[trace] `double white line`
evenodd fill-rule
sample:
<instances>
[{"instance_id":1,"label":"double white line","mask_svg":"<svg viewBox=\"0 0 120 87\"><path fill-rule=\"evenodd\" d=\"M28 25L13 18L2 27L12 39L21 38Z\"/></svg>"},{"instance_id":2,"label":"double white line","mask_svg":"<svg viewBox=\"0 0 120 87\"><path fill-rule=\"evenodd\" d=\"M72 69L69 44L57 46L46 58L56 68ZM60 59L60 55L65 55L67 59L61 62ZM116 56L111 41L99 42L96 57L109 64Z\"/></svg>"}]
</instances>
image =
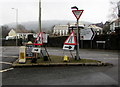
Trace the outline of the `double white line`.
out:
<instances>
[{"instance_id":1,"label":"double white line","mask_svg":"<svg viewBox=\"0 0 120 87\"><path fill-rule=\"evenodd\" d=\"M7 68L9 69L0 70L1 73L4 72L15 69L13 68ZM1 65L3 63L3 64L7 64L11 65L13 63L6 62L1 62L0 60Z\"/></svg>"},{"instance_id":2,"label":"double white line","mask_svg":"<svg viewBox=\"0 0 120 87\"><path fill-rule=\"evenodd\" d=\"M0 57L9 58L7 57L12 58L18 58L18 56L0 56Z\"/></svg>"},{"instance_id":3,"label":"double white line","mask_svg":"<svg viewBox=\"0 0 120 87\"><path fill-rule=\"evenodd\" d=\"M0 72L5 72L11 70L15 69L14 68L10 68L8 69L0 70Z\"/></svg>"},{"instance_id":4,"label":"double white line","mask_svg":"<svg viewBox=\"0 0 120 87\"><path fill-rule=\"evenodd\" d=\"M5 62L1 62L0 60L0 63L6 64L10 64L11 65L13 63Z\"/></svg>"}]
</instances>

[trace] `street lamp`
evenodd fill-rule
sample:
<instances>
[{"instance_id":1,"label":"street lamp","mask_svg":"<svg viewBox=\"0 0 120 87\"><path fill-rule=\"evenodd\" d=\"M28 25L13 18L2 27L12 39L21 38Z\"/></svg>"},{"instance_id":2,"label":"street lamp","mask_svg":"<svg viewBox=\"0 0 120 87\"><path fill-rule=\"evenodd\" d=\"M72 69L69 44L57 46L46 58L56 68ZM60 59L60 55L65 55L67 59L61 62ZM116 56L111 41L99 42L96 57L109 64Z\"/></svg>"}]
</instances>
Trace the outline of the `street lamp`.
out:
<instances>
[{"instance_id":1,"label":"street lamp","mask_svg":"<svg viewBox=\"0 0 120 87\"><path fill-rule=\"evenodd\" d=\"M42 32L41 27L41 0L39 0L39 28L40 32Z\"/></svg>"},{"instance_id":2,"label":"street lamp","mask_svg":"<svg viewBox=\"0 0 120 87\"><path fill-rule=\"evenodd\" d=\"M74 6L70 8L73 9L77 9L78 11L78 7Z\"/></svg>"},{"instance_id":3,"label":"street lamp","mask_svg":"<svg viewBox=\"0 0 120 87\"><path fill-rule=\"evenodd\" d=\"M17 35L18 23L18 9L16 8L11 8L14 9L16 12L16 47L17 45Z\"/></svg>"}]
</instances>

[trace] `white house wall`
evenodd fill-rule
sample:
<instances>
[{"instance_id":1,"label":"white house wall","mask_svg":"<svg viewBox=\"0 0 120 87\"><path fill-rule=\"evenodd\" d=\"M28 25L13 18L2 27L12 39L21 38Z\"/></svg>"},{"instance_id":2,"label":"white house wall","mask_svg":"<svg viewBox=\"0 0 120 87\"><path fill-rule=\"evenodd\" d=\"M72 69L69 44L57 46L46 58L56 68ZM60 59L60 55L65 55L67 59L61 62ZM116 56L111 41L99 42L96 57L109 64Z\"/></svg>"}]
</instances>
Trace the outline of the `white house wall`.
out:
<instances>
[{"instance_id":1,"label":"white house wall","mask_svg":"<svg viewBox=\"0 0 120 87\"><path fill-rule=\"evenodd\" d=\"M68 25L56 25L53 30L53 34L57 34L58 35L63 36L68 34Z\"/></svg>"},{"instance_id":2,"label":"white house wall","mask_svg":"<svg viewBox=\"0 0 120 87\"><path fill-rule=\"evenodd\" d=\"M115 22L113 22L110 26L110 28L111 32L115 31Z\"/></svg>"},{"instance_id":3,"label":"white house wall","mask_svg":"<svg viewBox=\"0 0 120 87\"><path fill-rule=\"evenodd\" d=\"M12 29L8 34L8 36L16 36L16 32Z\"/></svg>"}]
</instances>

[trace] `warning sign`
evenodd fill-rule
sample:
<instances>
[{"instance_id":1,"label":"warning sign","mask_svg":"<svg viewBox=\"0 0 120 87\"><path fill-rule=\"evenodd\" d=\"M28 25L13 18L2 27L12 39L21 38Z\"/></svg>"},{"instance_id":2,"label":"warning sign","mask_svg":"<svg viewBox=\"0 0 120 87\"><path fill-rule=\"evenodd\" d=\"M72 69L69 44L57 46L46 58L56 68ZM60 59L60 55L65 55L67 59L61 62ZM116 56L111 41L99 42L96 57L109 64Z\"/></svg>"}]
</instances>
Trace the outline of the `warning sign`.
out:
<instances>
[{"instance_id":1,"label":"warning sign","mask_svg":"<svg viewBox=\"0 0 120 87\"><path fill-rule=\"evenodd\" d=\"M32 50L33 53L40 53L41 52L41 48L34 47Z\"/></svg>"},{"instance_id":2,"label":"warning sign","mask_svg":"<svg viewBox=\"0 0 120 87\"><path fill-rule=\"evenodd\" d=\"M76 45L64 45L63 48L65 50L74 50L75 46Z\"/></svg>"},{"instance_id":3,"label":"warning sign","mask_svg":"<svg viewBox=\"0 0 120 87\"><path fill-rule=\"evenodd\" d=\"M66 40L64 43L64 44L69 45L76 45L76 37L74 35L74 30Z\"/></svg>"},{"instance_id":4,"label":"warning sign","mask_svg":"<svg viewBox=\"0 0 120 87\"><path fill-rule=\"evenodd\" d=\"M72 10L72 11L75 16L78 21L79 19L82 14L84 10Z\"/></svg>"},{"instance_id":5,"label":"warning sign","mask_svg":"<svg viewBox=\"0 0 120 87\"><path fill-rule=\"evenodd\" d=\"M43 43L43 33L41 31L38 36L34 42L34 45L42 45Z\"/></svg>"}]
</instances>

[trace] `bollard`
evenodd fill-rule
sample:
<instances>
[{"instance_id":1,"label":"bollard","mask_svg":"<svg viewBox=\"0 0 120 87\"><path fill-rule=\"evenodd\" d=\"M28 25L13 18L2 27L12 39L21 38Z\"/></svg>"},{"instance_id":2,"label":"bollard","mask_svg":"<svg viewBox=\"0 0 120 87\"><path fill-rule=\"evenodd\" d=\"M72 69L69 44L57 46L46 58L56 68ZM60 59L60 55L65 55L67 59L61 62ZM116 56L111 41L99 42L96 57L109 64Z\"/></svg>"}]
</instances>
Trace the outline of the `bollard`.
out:
<instances>
[{"instance_id":1,"label":"bollard","mask_svg":"<svg viewBox=\"0 0 120 87\"><path fill-rule=\"evenodd\" d=\"M19 49L19 63L25 63L26 61L25 55L25 51L26 47L25 46L21 46Z\"/></svg>"}]
</instances>

